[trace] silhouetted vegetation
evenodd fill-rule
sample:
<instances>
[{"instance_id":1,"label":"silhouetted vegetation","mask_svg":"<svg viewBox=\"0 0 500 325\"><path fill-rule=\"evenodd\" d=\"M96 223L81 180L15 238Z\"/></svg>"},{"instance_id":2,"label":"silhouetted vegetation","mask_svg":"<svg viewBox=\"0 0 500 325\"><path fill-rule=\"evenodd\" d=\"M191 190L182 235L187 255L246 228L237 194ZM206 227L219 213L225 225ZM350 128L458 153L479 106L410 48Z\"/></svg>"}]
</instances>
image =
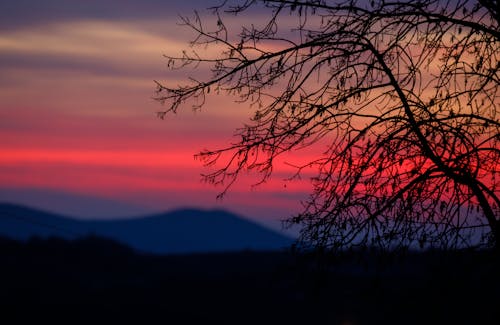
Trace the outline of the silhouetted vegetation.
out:
<instances>
[{"instance_id":1,"label":"silhouetted vegetation","mask_svg":"<svg viewBox=\"0 0 500 325\"><path fill-rule=\"evenodd\" d=\"M277 157L320 143L317 156L297 166L297 178L305 171L316 170L316 175L311 179L314 190L305 206L305 211L290 219L290 223L302 225L303 245L336 250L350 247L375 246L380 249L403 250L413 247L429 248L500 247L500 205L498 172L500 129L498 105L500 78L500 17L499 2L467 0L453 1L435 0L403 1L244 0L226 1L220 6L211 8L215 24L206 23L198 13L192 19L185 17L182 22L197 34L189 49L178 57L167 57L170 68L188 70L192 77L186 85L174 86L157 83L158 100L167 104L160 117L190 102L195 109L201 108L209 94L230 94L253 109L254 117L237 132L235 143L223 149L203 152L198 156L215 169L205 177L208 182L230 186L242 171L253 170L261 174L263 183L271 176ZM239 29L234 20L226 24L227 15L236 15L242 21L253 14L260 18Z\"/></svg>"},{"instance_id":2,"label":"silhouetted vegetation","mask_svg":"<svg viewBox=\"0 0 500 325\"><path fill-rule=\"evenodd\" d=\"M491 259L489 252L445 253L439 251L401 255L378 255L358 252L332 255L319 261L315 254L263 253L250 252L167 256L141 255L115 242L94 237L71 241L54 238L21 242L0 238L0 256L1 264L0 287L1 322L5 324L18 323L32 319L37 321L92 322L110 321L114 323L134 321L142 323L157 322L172 324L438 324L497 324L500 314L498 307L500 287L497 278L500 270L498 260Z\"/></svg>"}]
</instances>

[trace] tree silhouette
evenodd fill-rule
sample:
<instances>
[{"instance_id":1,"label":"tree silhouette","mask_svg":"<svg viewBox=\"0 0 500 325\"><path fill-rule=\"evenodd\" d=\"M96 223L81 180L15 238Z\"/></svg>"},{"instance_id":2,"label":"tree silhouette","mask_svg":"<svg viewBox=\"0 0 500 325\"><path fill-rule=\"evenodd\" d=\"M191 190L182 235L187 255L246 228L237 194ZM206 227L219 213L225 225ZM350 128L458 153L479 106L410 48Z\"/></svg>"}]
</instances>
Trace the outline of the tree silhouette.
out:
<instances>
[{"instance_id":1,"label":"tree silhouette","mask_svg":"<svg viewBox=\"0 0 500 325\"><path fill-rule=\"evenodd\" d=\"M330 1L320 0L284 1L248 0L233 4L229 1L210 9L216 22L211 30L196 12L193 18L182 18L184 24L196 32L191 48L178 57L167 57L171 69L185 69L193 65L201 71L210 66L211 76L188 80L184 86L169 87L157 81L157 99L168 106L158 116L174 112L189 101L196 110L202 106L210 93L236 95L239 102L251 105L255 112L250 122L237 131L238 142L223 149L203 152L199 155L214 171L205 176L207 181L229 187L243 170L257 170L267 181L278 156L319 143L326 148L313 159L297 167L297 176L307 168L318 172L312 179L314 190L301 213L289 219L288 223L301 225L301 244L331 249L372 245L389 250L433 247L448 248L500 246L499 141L500 27L500 2L491 0L477 1L460 0ZM235 31L234 22L228 25L226 17L250 15L253 9L260 17L254 24ZM221 51L214 57L203 51L207 48ZM261 17L267 14L264 25Z\"/></svg>"}]
</instances>

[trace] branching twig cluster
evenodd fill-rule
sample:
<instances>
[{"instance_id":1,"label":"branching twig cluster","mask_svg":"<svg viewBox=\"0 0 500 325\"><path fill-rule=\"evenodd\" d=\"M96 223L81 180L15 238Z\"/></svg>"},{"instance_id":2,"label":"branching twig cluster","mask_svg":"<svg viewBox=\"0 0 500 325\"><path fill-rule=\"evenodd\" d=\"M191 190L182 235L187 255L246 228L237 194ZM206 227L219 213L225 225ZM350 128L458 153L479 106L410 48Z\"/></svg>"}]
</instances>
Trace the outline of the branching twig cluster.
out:
<instances>
[{"instance_id":1,"label":"branching twig cluster","mask_svg":"<svg viewBox=\"0 0 500 325\"><path fill-rule=\"evenodd\" d=\"M302 243L335 249L372 245L385 249L406 249L417 246L455 248L500 243L499 145L500 21L497 1L441 0L396 1L246 0L234 5L228 1L212 9L217 21L215 30L207 30L198 14L192 19L184 18L182 22L199 35L191 44L191 50L178 57L168 57L169 65L175 69L193 65L210 65L212 76L202 81L193 79L185 86L170 88L158 83L158 100L169 104L160 115L177 111L181 105L189 101L198 109L210 93L239 95L239 101L253 105L256 113L250 123L238 131L236 143L224 149L204 152L199 155L207 165L224 164L205 177L208 182L230 186L242 171L250 169L261 172L263 182L271 175L277 156L319 142L327 144L327 149L315 159L297 168L298 175L305 168L314 168L318 173L312 180L314 189L302 213L290 219L289 223L302 225ZM227 15L243 15L251 8L270 14L266 24L260 27L244 27L236 37L222 19ZM206 46L223 49L222 56L214 58L201 56ZM297 23L289 29L291 19Z\"/></svg>"}]
</instances>

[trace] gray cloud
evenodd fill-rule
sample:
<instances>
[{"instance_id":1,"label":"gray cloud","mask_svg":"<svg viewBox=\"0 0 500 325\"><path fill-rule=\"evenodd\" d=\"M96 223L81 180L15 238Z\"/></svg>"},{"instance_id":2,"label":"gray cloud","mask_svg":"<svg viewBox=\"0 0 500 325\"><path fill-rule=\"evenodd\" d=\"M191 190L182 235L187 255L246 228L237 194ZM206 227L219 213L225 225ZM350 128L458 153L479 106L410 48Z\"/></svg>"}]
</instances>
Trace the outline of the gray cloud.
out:
<instances>
[{"instance_id":1,"label":"gray cloud","mask_svg":"<svg viewBox=\"0 0 500 325\"><path fill-rule=\"evenodd\" d=\"M55 21L85 19L107 19L127 21L137 19L170 19L180 14L188 14L195 9L201 10L220 3L220 0L193 0L189 1L141 0L88 0L84 1L74 0L18 0L14 1L4 1L0 2L0 29L5 30L24 28L34 25L49 23Z\"/></svg>"}]
</instances>

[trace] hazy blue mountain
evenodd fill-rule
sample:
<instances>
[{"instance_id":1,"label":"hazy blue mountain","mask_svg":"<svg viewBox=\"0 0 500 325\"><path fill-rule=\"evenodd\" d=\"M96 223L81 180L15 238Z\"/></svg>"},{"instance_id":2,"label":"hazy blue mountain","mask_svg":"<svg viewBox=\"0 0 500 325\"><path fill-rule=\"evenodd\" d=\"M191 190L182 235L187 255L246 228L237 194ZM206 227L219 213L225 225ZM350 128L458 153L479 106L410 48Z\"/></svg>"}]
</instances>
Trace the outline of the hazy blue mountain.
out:
<instances>
[{"instance_id":1,"label":"hazy blue mountain","mask_svg":"<svg viewBox=\"0 0 500 325\"><path fill-rule=\"evenodd\" d=\"M119 216L125 218L151 214L159 211L158 209L139 206L133 203L79 193L43 188L22 188L0 187L0 202L7 202L18 205L25 206L44 211L51 211L55 207L58 214L66 215L79 219L93 219L103 217L115 218Z\"/></svg>"},{"instance_id":2,"label":"hazy blue mountain","mask_svg":"<svg viewBox=\"0 0 500 325\"><path fill-rule=\"evenodd\" d=\"M15 239L26 240L33 236L44 237L55 236L70 239L91 235L112 239L127 245L139 251L159 254L232 251L245 250L276 250L288 247L292 243L291 239L226 211L218 210L207 211L192 209L184 209L155 215L117 220L104 220L82 221L13 204L0 204L0 235Z\"/></svg>"}]
</instances>

